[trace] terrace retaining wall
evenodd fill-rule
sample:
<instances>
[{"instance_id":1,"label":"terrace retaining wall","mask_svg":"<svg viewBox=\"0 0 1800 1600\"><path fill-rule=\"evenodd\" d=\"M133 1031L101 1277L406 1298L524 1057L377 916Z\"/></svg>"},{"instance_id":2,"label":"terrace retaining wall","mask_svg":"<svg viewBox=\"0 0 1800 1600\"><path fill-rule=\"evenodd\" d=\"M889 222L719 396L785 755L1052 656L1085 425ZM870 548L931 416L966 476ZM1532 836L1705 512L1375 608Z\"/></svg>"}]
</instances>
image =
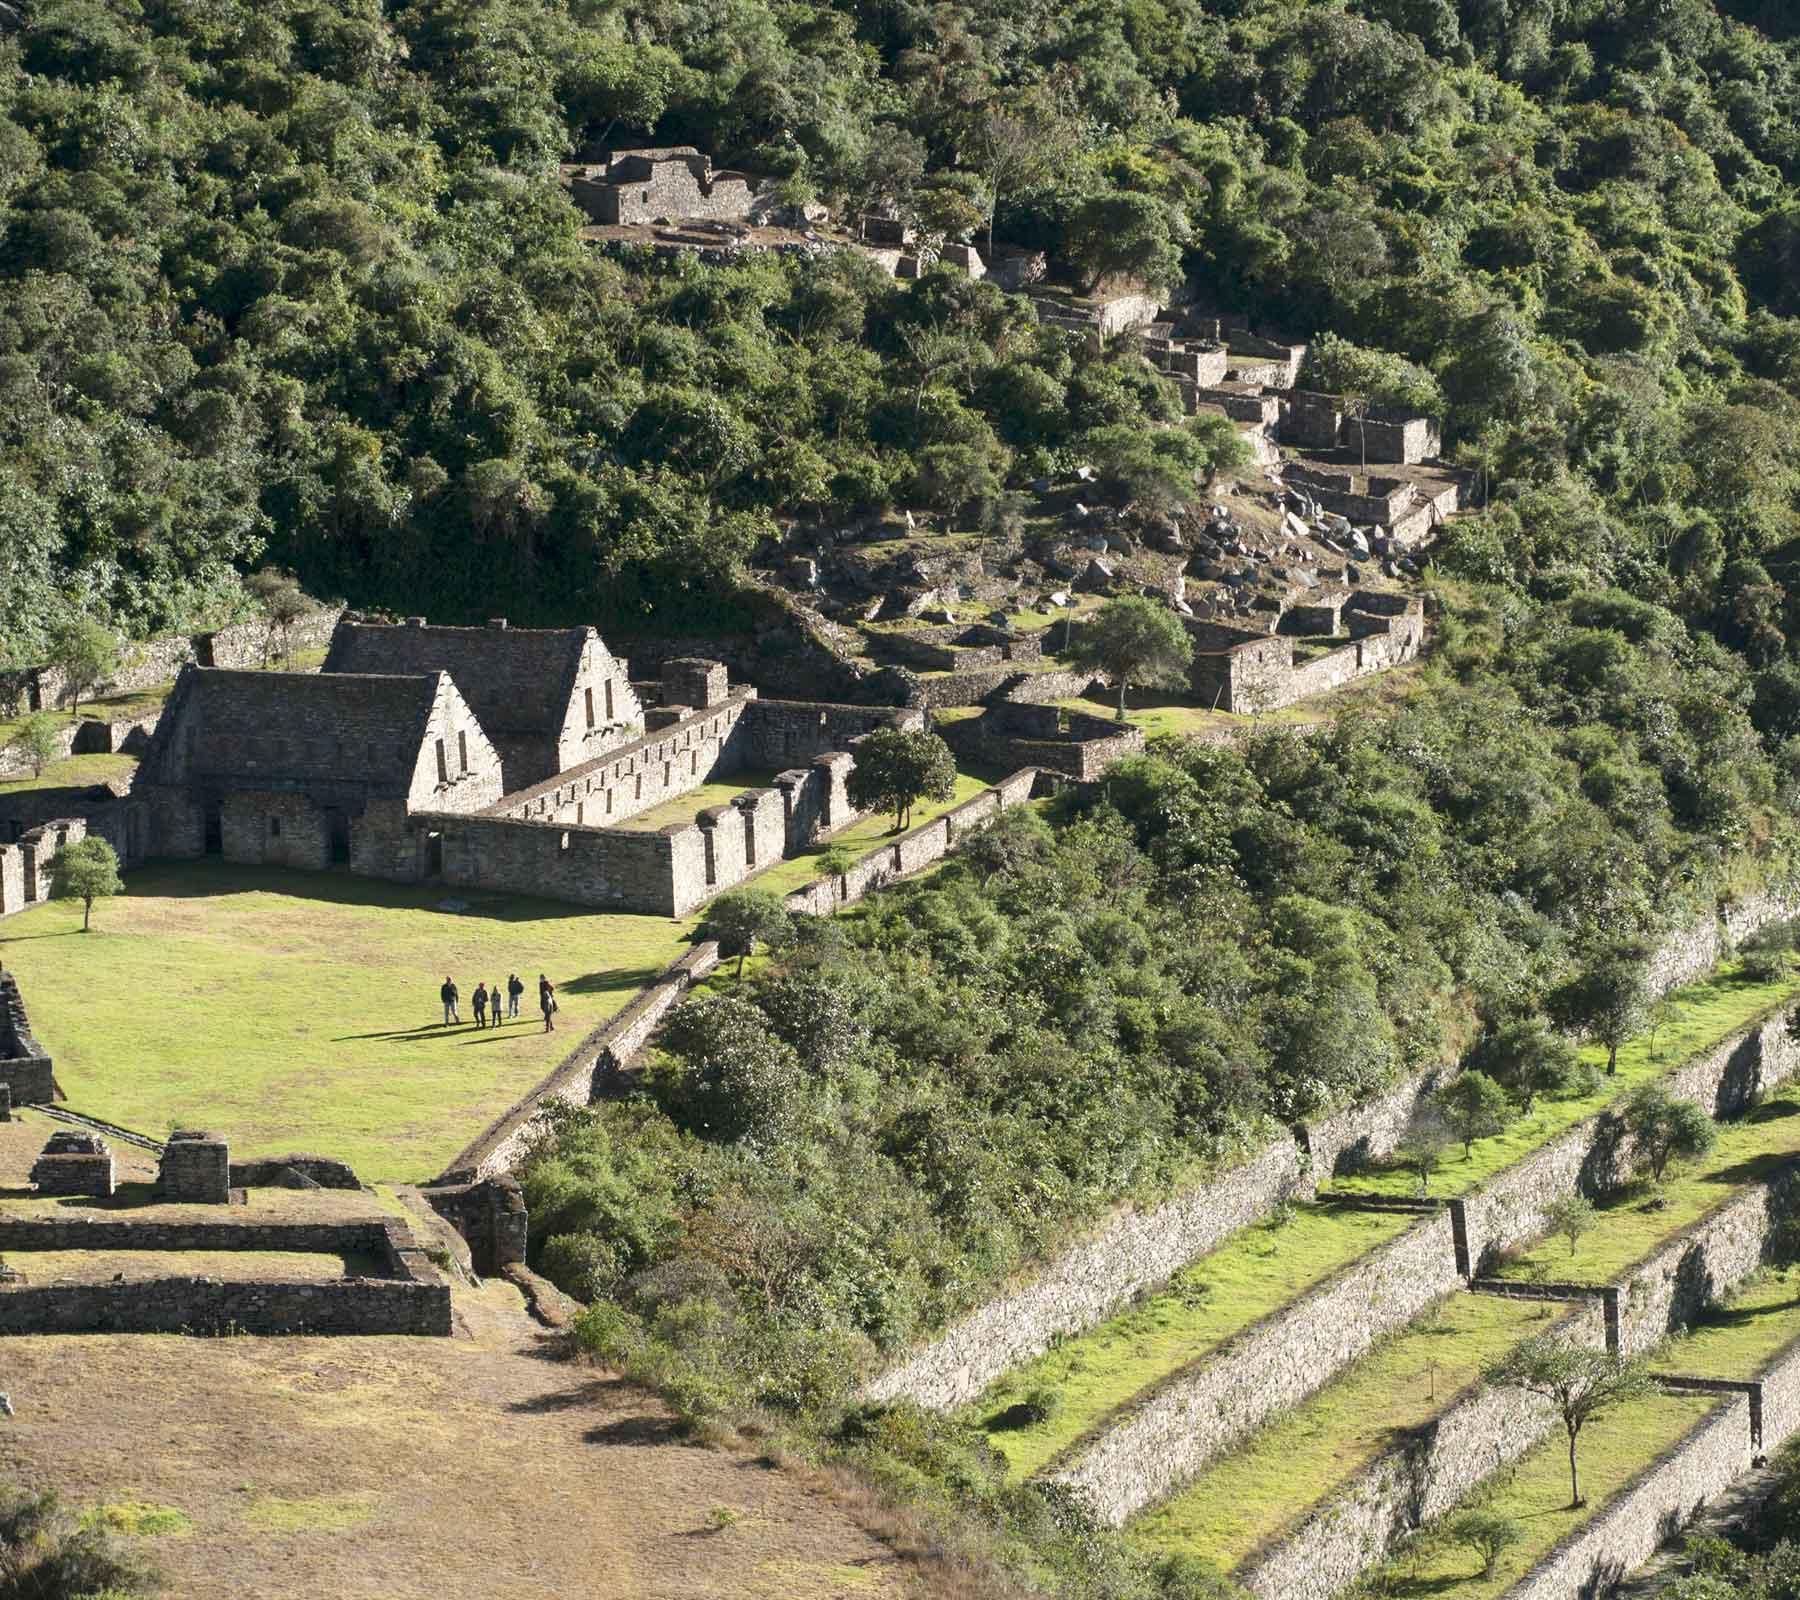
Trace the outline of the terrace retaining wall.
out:
<instances>
[{"instance_id":1,"label":"terrace retaining wall","mask_svg":"<svg viewBox=\"0 0 1800 1600\"><path fill-rule=\"evenodd\" d=\"M1388 1554L1400 1537L1448 1511L1492 1473L1519 1457L1556 1429L1557 1416L1548 1403L1512 1390L1483 1391L1478 1388L1377 1461L1346 1490L1314 1509L1296 1528L1247 1558L1235 1577L1260 1600L1327 1600ZM1793 1205L1800 1168L1792 1165L1724 1203L1608 1286L1595 1286L1592 1300L1562 1324L1584 1342L1641 1354L1682 1329L1761 1267L1773 1226ZM1800 1424L1800 1360L1796 1360L1788 1382L1777 1398L1779 1436L1771 1433L1768 1390L1762 1397L1764 1438L1783 1437ZM1520 1295L1569 1298L1576 1294L1519 1283Z\"/></svg>"},{"instance_id":2,"label":"terrace retaining wall","mask_svg":"<svg viewBox=\"0 0 1800 1600\"><path fill-rule=\"evenodd\" d=\"M864 1387L864 1398L876 1401L903 1400L945 1410L971 1401L1012 1366L1047 1350L1056 1338L1086 1330L1139 1293L1159 1285L1236 1230L1260 1219L1286 1198L1313 1193L1318 1179L1350 1151L1365 1157L1388 1153L1403 1133L1410 1111L1438 1074L1416 1076L1368 1106L1348 1110L1276 1139L1236 1167L1148 1212L1129 1211L1043 1268L1040 1275L984 1304Z\"/></svg>"},{"instance_id":3,"label":"terrace retaining wall","mask_svg":"<svg viewBox=\"0 0 1800 1600\"><path fill-rule=\"evenodd\" d=\"M1410 1432L1404 1443L1375 1460L1346 1490L1313 1510L1299 1526L1269 1542L1239 1565L1234 1579L1259 1600L1330 1600L1370 1567L1382 1560L1401 1536L1453 1508L1463 1496L1502 1467L1520 1458L1558 1425L1557 1413L1547 1400L1514 1389L1488 1390L1478 1383L1467 1388L1434 1420ZM1604 1342L1604 1325L1597 1308L1583 1308L1563 1317L1555 1326L1564 1337L1598 1348Z\"/></svg>"},{"instance_id":4,"label":"terrace retaining wall","mask_svg":"<svg viewBox=\"0 0 1800 1600\"><path fill-rule=\"evenodd\" d=\"M1357 1261L1115 1413L1046 1468L1042 1476L1076 1489L1103 1521L1117 1525L1179 1485L1280 1410L1303 1400L1437 1297L1466 1280L1470 1267L1495 1251L1546 1231L1548 1206L1565 1193L1604 1193L1623 1177L1626 1153L1617 1118L1605 1111L1581 1123L1444 1212ZM1742 1113L1765 1091L1792 1075L1800 1051L1786 1035L1786 1002L1667 1078L1672 1092L1698 1101L1719 1117ZM1708 1271L1733 1271L1744 1249L1735 1217L1712 1250L1688 1242L1677 1282L1654 1278L1645 1291L1647 1326L1676 1307L1695 1305Z\"/></svg>"},{"instance_id":5,"label":"terrace retaining wall","mask_svg":"<svg viewBox=\"0 0 1800 1600\"><path fill-rule=\"evenodd\" d=\"M1306 1294L1271 1314L1136 1399L1045 1468L1042 1478L1070 1487L1103 1523L1114 1527L1166 1495L1277 1413L1303 1401L1370 1349L1383 1334L1412 1320L1429 1304L1458 1286L1450 1218L1446 1212L1415 1225L1398 1238L1351 1263Z\"/></svg>"}]
</instances>

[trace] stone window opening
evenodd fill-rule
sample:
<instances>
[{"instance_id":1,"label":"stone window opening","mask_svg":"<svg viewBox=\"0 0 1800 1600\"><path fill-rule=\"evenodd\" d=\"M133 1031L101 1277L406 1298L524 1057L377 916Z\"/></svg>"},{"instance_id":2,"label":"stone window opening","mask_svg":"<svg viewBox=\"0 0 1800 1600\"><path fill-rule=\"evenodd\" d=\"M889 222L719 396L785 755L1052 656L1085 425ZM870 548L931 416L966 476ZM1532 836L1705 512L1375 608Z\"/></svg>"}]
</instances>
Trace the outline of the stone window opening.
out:
<instances>
[{"instance_id":1,"label":"stone window opening","mask_svg":"<svg viewBox=\"0 0 1800 1600\"><path fill-rule=\"evenodd\" d=\"M604 685L605 716L608 724L615 720L614 701L614 686L612 680L608 679Z\"/></svg>"},{"instance_id":2,"label":"stone window opening","mask_svg":"<svg viewBox=\"0 0 1800 1600\"><path fill-rule=\"evenodd\" d=\"M446 784L450 781L446 755L445 742L441 738L435 741L435 746L439 784Z\"/></svg>"},{"instance_id":3,"label":"stone window opening","mask_svg":"<svg viewBox=\"0 0 1800 1600\"><path fill-rule=\"evenodd\" d=\"M469 771L469 761L466 731L459 730L457 735L461 774L467 775Z\"/></svg>"},{"instance_id":4,"label":"stone window opening","mask_svg":"<svg viewBox=\"0 0 1800 1600\"><path fill-rule=\"evenodd\" d=\"M613 809L613 792L610 787L605 790L605 806L606 814L610 816Z\"/></svg>"},{"instance_id":5,"label":"stone window opening","mask_svg":"<svg viewBox=\"0 0 1800 1600\"><path fill-rule=\"evenodd\" d=\"M592 687L584 689L584 700L587 729L591 731L595 726L595 711Z\"/></svg>"},{"instance_id":6,"label":"stone window opening","mask_svg":"<svg viewBox=\"0 0 1800 1600\"><path fill-rule=\"evenodd\" d=\"M672 784L672 763L668 761L664 761L664 787L667 788Z\"/></svg>"},{"instance_id":7,"label":"stone window opening","mask_svg":"<svg viewBox=\"0 0 1800 1600\"><path fill-rule=\"evenodd\" d=\"M281 837L281 821L279 817L269 816L269 835L272 839Z\"/></svg>"}]
</instances>

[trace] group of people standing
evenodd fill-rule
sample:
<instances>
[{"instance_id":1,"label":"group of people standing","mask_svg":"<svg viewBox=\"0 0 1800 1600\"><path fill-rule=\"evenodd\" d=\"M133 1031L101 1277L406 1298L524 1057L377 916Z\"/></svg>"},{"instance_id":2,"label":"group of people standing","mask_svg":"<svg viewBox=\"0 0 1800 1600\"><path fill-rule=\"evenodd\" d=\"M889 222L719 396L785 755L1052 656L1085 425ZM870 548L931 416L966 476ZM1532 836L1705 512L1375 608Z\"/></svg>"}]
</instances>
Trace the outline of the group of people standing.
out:
<instances>
[{"instance_id":1,"label":"group of people standing","mask_svg":"<svg viewBox=\"0 0 1800 1600\"><path fill-rule=\"evenodd\" d=\"M502 1026L504 1021L518 1018L521 997L525 991L525 983L514 973L509 975L504 990L498 980L490 988L479 980L471 997L474 1024L479 1029ZM554 1014L558 1008L555 993L555 986L541 973L538 981L539 1007L544 1019L545 1031L554 1031ZM447 974L439 994L444 1008L444 1025L461 1022L459 1008L460 992L454 980Z\"/></svg>"}]
</instances>

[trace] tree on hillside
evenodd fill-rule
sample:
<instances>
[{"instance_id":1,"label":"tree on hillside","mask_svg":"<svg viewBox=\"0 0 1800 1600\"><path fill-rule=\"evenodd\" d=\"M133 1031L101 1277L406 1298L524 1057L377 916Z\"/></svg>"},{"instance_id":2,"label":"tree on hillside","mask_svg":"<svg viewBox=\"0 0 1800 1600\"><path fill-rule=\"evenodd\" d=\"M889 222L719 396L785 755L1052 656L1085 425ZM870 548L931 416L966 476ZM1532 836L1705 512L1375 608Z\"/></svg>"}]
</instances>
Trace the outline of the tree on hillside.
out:
<instances>
[{"instance_id":1,"label":"tree on hillside","mask_svg":"<svg viewBox=\"0 0 1800 1600\"><path fill-rule=\"evenodd\" d=\"M41 777L45 768L62 753L63 747L56 720L46 713L38 712L24 717L7 747L16 751L31 767L34 777Z\"/></svg>"},{"instance_id":2,"label":"tree on hillside","mask_svg":"<svg viewBox=\"0 0 1800 1600\"><path fill-rule=\"evenodd\" d=\"M1454 1134L1440 1109L1428 1101L1416 1111L1394 1152L1396 1162L1417 1179L1421 1198L1428 1193L1430 1180L1454 1141Z\"/></svg>"},{"instance_id":3,"label":"tree on hillside","mask_svg":"<svg viewBox=\"0 0 1800 1600\"><path fill-rule=\"evenodd\" d=\"M117 637L99 624L88 619L77 618L66 623L52 632L46 664L62 673L73 696L73 709L78 711L84 692L93 690L116 673L120 665L121 646Z\"/></svg>"},{"instance_id":4,"label":"tree on hillside","mask_svg":"<svg viewBox=\"0 0 1800 1600\"><path fill-rule=\"evenodd\" d=\"M1645 1397L1652 1391L1653 1381L1642 1362L1630 1360L1610 1352L1570 1345L1553 1334L1540 1334L1526 1341L1482 1372L1489 1386L1514 1388L1543 1397L1556 1407L1566 1431L1571 1482L1571 1509L1585 1504L1579 1488L1577 1440L1586 1423L1616 1407Z\"/></svg>"},{"instance_id":5,"label":"tree on hillside","mask_svg":"<svg viewBox=\"0 0 1800 1600\"><path fill-rule=\"evenodd\" d=\"M1530 1115L1537 1097L1566 1095L1582 1086L1583 1073L1578 1053L1570 1041L1551 1030L1540 1017L1505 1024L1488 1036L1471 1056L1472 1063L1502 1086L1523 1114Z\"/></svg>"},{"instance_id":6,"label":"tree on hillside","mask_svg":"<svg viewBox=\"0 0 1800 1600\"><path fill-rule=\"evenodd\" d=\"M111 844L96 835L66 844L51 861L52 893L55 898L81 899L84 906L83 932L89 931L92 904L96 899L114 896L123 888L117 856Z\"/></svg>"},{"instance_id":7,"label":"tree on hillside","mask_svg":"<svg viewBox=\"0 0 1800 1600\"><path fill-rule=\"evenodd\" d=\"M1446 1530L1455 1540L1472 1548L1482 1560L1482 1578L1491 1578L1494 1574L1500 1554L1525 1538L1525 1529L1518 1520L1493 1511L1476 1508L1459 1513L1446 1523Z\"/></svg>"},{"instance_id":8,"label":"tree on hillside","mask_svg":"<svg viewBox=\"0 0 1800 1600\"><path fill-rule=\"evenodd\" d=\"M894 814L896 833L909 826L912 807L919 800L945 801L953 796L956 773L953 756L947 744L936 734L883 727L857 742L854 765L846 783L850 802L860 810L882 810Z\"/></svg>"},{"instance_id":9,"label":"tree on hillside","mask_svg":"<svg viewBox=\"0 0 1800 1600\"><path fill-rule=\"evenodd\" d=\"M1661 1084L1644 1084L1632 1093L1622 1109L1623 1122L1631 1139L1634 1165L1648 1169L1653 1182L1661 1184L1667 1166L1675 1159L1698 1159L1711 1149L1719 1136L1717 1126L1695 1102L1676 1098Z\"/></svg>"},{"instance_id":10,"label":"tree on hillside","mask_svg":"<svg viewBox=\"0 0 1800 1600\"><path fill-rule=\"evenodd\" d=\"M291 652L291 628L309 609L307 598L294 575L275 568L265 568L248 576L244 585L261 607L267 624L264 651L264 665L268 666L272 661L286 662Z\"/></svg>"},{"instance_id":11,"label":"tree on hillside","mask_svg":"<svg viewBox=\"0 0 1800 1600\"><path fill-rule=\"evenodd\" d=\"M1549 1006L1552 1017L1565 1028L1589 1033L1608 1050L1607 1075L1616 1073L1617 1054L1622 1044L1644 1026L1649 1007L1647 954L1641 946L1623 943L1599 954L1550 995Z\"/></svg>"},{"instance_id":12,"label":"tree on hillside","mask_svg":"<svg viewBox=\"0 0 1800 1600\"><path fill-rule=\"evenodd\" d=\"M1182 279L1181 226L1164 201L1135 191L1110 191L1089 197L1077 206L1069 224L1066 246L1068 257L1083 277L1085 289L1091 293L1109 280L1136 281L1154 289L1176 286Z\"/></svg>"},{"instance_id":13,"label":"tree on hillside","mask_svg":"<svg viewBox=\"0 0 1800 1600\"><path fill-rule=\"evenodd\" d=\"M718 941L721 955L738 957L737 975L741 978L746 957L760 944L766 947L777 947L790 941L794 932L793 920L781 897L773 891L752 887L730 891L718 897L709 908L699 931L701 937Z\"/></svg>"},{"instance_id":14,"label":"tree on hillside","mask_svg":"<svg viewBox=\"0 0 1800 1600\"><path fill-rule=\"evenodd\" d=\"M1073 642L1068 653L1078 668L1101 672L1110 677L1118 691L1117 720L1126 721L1126 694L1130 683L1176 688L1184 686L1194 651L1193 642L1177 614L1144 597L1124 597L1107 603Z\"/></svg>"},{"instance_id":15,"label":"tree on hillside","mask_svg":"<svg viewBox=\"0 0 1800 1600\"><path fill-rule=\"evenodd\" d=\"M1575 1255L1580 1239L1597 1224L1598 1215L1593 1203L1581 1194L1569 1194L1559 1197L1548 1209L1546 1215L1552 1231L1568 1240L1571 1259Z\"/></svg>"},{"instance_id":16,"label":"tree on hillside","mask_svg":"<svg viewBox=\"0 0 1800 1600\"><path fill-rule=\"evenodd\" d=\"M1465 1157L1472 1155L1472 1144L1476 1139L1489 1137L1503 1131L1511 1117L1512 1107L1503 1088L1483 1072L1471 1070L1463 1072L1437 1094L1436 1098L1449 1125L1464 1145Z\"/></svg>"}]
</instances>

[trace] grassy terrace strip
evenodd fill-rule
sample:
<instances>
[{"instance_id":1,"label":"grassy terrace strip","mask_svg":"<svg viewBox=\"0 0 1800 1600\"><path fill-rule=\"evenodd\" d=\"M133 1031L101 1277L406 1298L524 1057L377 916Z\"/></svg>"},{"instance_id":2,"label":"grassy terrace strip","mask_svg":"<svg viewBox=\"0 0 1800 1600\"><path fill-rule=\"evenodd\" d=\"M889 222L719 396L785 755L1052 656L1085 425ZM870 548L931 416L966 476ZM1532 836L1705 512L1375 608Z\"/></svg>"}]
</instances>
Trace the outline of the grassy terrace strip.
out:
<instances>
[{"instance_id":1,"label":"grassy terrace strip","mask_svg":"<svg viewBox=\"0 0 1800 1600\"><path fill-rule=\"evenodd\" d=\"M1746 1185L1771 1178L1800 1155L1800 1092L1789 1090L1737 1122L1722 1124L1715 1148L1703 1161L1668 1175L1658 1196L1636 1187L1599 1204L1599 1221L1592 1232L1580 1239L1573 1254L1560 1236L1543 1240L1527 1252L1505 1259L1496 1275L1521 1280L1543 1279L1599 1284L1615 1282L1621 1273L1728 1201Z\"/></svg>"},{"instance_id":2,"label":"grassy terrace strip","mask_svg":"<svg viewBox=\"0 0 1800 1600\"><path fill-rule=\"evenodd\" d=\"M1717 1045L1800 992L1800 978L1792 975L1759 984L1740 978L1738 963L1723 963L1710 977L1673 993L1671 1015L1653 1036L1639 1035L1620 1048L1616 1076L1603 1077L1596 1093L1573 1099L1538 1102L1531 1114L1512 1123L1502 1134L1477 1141L1470 1156L1456 1146L1433 1177L1429 1193L1442 1197L1461 1197L1564 1132L1611 1105L1640 1084L1665 1075ZM1401 1171L1374 1171L1332 1181L1336 1192L1408 1195L1416 1193L1416 1179ZM1606 1051L1593 1044L1582 1049L1582 1059L1604 1068Z\"/></svg>"},{"instance_id":3,"label":"grassy terrace strip","mask_svg":"<svg viewBox=\"0 0 1800 1600\"><path fill-rule=\"evenodd\" d=\"M1245 1326L1311 1288L1346 1262L1400 1234L1416 1217L1336 1211L1304 1201L1295 1203L1289 1216L1245 1228L1173 1279L1168 1287L1127 1312L1017 1368L970 1408L967 1414L985 1428L1017 1474L1031 1475L1101 1419L1166 1373L1205 1355ZM1054 1389L1062 1407L1045 1421L1021 1428L1004 1426L1003 1415L1031 1392Z\"/></svg>"},{"instance_id":4,"label":"grassy terrace strip","mask_svg":"<svg viewBox=\"0 0 1800 1600\"><path fill-rule=\"evenodd\" d=\"M967 1410L1021 1474L1036 1471L1154 1383L1191 1364L1369 1251L1401 1234L1416 1218L1342 1213L1300 1202L1286 1223L1254 1225L1229 1239L1177 1277L1166 1290L1016 1369ZM1671 1016L1658 1031L1653 1055L1648 1038L1635 1039L1621 1049L1617 1076L1603 1079L1600 1091L1573 1101L1547 1102L1502 1134L1476 1143L1470 1156L1455 1151L1433 1182L1434 1195L1463 1195L1631 1090L1716 1046L1800 990L1796 977L1760 984L1738 980L1735 965L1726 965L1708 979L1673 993ZM995 1425L1026 1393L1054 1390L1063 1403L1047 1420L1019 1430ZM1373 1193L1412 1193L1412 1181L1402 1173L1377 1173L1333 1184L1334 1189ZM1211 1298L1198 1299L1192 1286L1213 1283Z\"/></svg>"},{"instance_id":5,"label":"grassy terrace strip","mask_svg":"<svg viewBox=\"0 0 1800 1600\"><path fill-rule=\"evenodd\" d=\"M747 791L772 787L775 773L751 770L735 774L725 780L704 784L614 823L601 816L592 819L595 825L614 827L631 831L654 831L666 826L691 824L699 811L729 804L734 797Z\"/></svg>"},{"instance_id":6,"label":"grassy terrace strip","mask_svg":"<svg viewBox=\"0 0 1800 1600\"><path fill-rule=\"evenodd\" d=\"M811 883L822 875L820 859L830 849L841 847L857 858L901 836L894 832L892 815L871 814L802 852L784 860L752 878L747 886L786 895ZM914 808L908 833L983 793L993 782L992 776L983 776L959 770L951 798L942 802L921 803Z\"/></svg>"},{"instance_id":7,"label":"grassy terrace strip","mask_svg":"<svg viewBox=\"0 0 1800 1600\"><path fill-rule=\"evenodd\" d=\"M1439 1417L1478 1381L1482 1366L1564 1315L1558 1307L1458 1292L1370 1354L1310 1400L1259 1432L1247 1445L1219 1459L1176 1496L1133 1522L1129 1537L1154 1552L1197 1554L1228 1571L1328 1496L1334 1495L1410 1430Z\"/></svg>"},{"instance_id":8,"label":"grassy terrace strip","mask_svg":"<svg viewBox=\"0 0 1800 1600\"><path fill-rule=\"evenodd\" d=\"M1582 1430L1580 1457L1586 1506L1570 1509L1566 1441L1560 1428L1521 1458L1512 1469L1466 1502L1519 1520L1525 1539L1501 1556L1494 1578L1482 1579L1479 1558L1441 1532L1428 1529L1406 1549L1369 1575L1359 1592L1403 1599L1430 1596L1435 1600L1491 1600L1525 1577L1560 1541L1599 1515L1613 1497L1722 1403L1715 1396L1661 1395L1605 1416ZM1658 1370L1736 1379L1752 1378L1800 1334L1800 1307L1790 1286L1773 1273L1761 1275L1687 1336L1671 1342L1655 1361Z\"/></svg>"},{"instance_id":9,"label":"grassy terrace strip","mask_svg":"<svg viewBox=\"0 0 1800 1600\"><path fill-rule=\"evenodd\" d=\"M0 795L42 789L81 787L129 779L138 766L137 758L133 755L96 753L67 757L48 763L40 777L27 776L14 780L0 781Z\"/></svg>"}]
</instances>

